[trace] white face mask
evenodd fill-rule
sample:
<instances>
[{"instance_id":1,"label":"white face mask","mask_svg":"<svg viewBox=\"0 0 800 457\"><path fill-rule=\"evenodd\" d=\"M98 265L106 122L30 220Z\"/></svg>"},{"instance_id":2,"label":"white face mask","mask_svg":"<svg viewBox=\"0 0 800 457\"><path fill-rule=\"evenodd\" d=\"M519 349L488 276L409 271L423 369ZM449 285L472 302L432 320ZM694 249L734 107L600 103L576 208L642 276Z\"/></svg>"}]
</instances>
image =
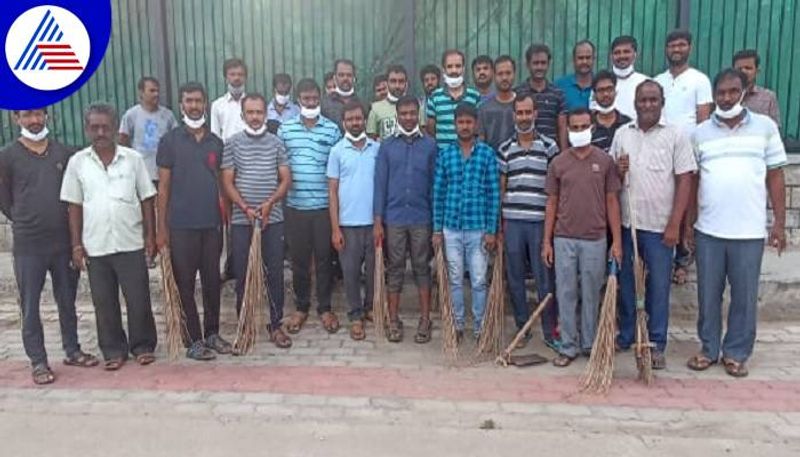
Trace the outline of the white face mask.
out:
<instances>
[{"instance_id":1,"label":"white face mask","mask_svg":"<svg viewBox=\"0 0 800 457\"><path fill-rule=\"evenodd\" d=\"M568 131L568 135L569 141L572 146L577 148L586 146L591 143L592 135L592 131L590 127L584 130L579 132Z\"/></svg>"},{"instance_id":2,"label":"white face mask","mask_svg":"<svg viewBox=\"0 0 800 457\"><path fill-rule=\"evenodd\" d=\"M307 119L315 119L319 116L321 111L320 106L318 106L314 108L309 108L302 106L300 112L301 116Z\"/></svg>"},{"instance_id":3,"label":"white face mask","mask_svg":"<svg viewBox=\"0 0 800 457\"><path fill-rule=\"evenodd\" d=\"M345 138L354 143L363 140L367 138L366 132L362 131L358 136L353 135L352 133L346 130L345 133Z\"/></svg>"},{"instance_id":4,"label":"white face mask","mask_svg":"<svg viewBox=\"0 0 800 457\"><path fill-rule=\"evenodd\" d=\"M615 102L615 101L609 106L608 107L604 107L602 106L594 100L592 100L590 108L591 110L596 111L603 114L608 114L612 112L616 109Z\"/></svg>"},{"instance_id":5,"label":"white face mask","mask_svg":"<svg viewBox=\"0 0 800 457\"><path fill-rule=\"evenodd\" d=\"M612 69L614 74L619 78L625 79L626 78L631 75L634 71L634 65L630 64L627 68L620 68L612 65Z\"/></svg>"},{"instance_id":6,"label":"white face mask","mask_svg":"<svg viewBox=\"0 0 800 457\"><path fill-rule=\"evenodd\" d=\"M274 99L275 103L282 106L286 106L291 100L291 99L290 95L284 95L277 93L276 92Z\"/></svg>"},{"instance_id":7,"label":"white face mask","mask_svg":"<svg viewBox=\"0 0 800 457\"><path fill-rule=\"evenodd\" d=\"M452 77L448 75L444 74L446 75L443 75L443 80L446 85L451 88L456 88L460 87L463 83L463 75L460 75L456 77Z\"/></svg>"},{"instance_id":8,"label":"white face mask","mask_svg":"<svg viewBox=\"0 0 800 457\"><path fill-rule=\"evenodd\" d=\"M244 130L247 135L257 137L261 136L267 131L267 127L264 123L260 128L256 129L251 128L249 125L245 125L245 126Z\"/></svg>"},{"instance_id":9,"label":"white face mask","mask_svg":"<svg viewBox=\"0 0 800 457\"><path fill-rule=\"evenodd\" d=\"M33 142L39 142L44 140L48 136L49 132L48 127L45 125L42 130L38 133L32 133L27 128L21 127L20 133L22 137Z\"/></svg>"},{"instance_id":10,"label":"white face mask","mask_svg":"<svg viewBox=\"0 0 800 457\"><path fill-rule=\"evenodd\" d=\"M195 120L190 118L186 113L183 113L183 117L182 119L185 124L190 128L196 130L202 128L206 122L204 113L200 118Z\"/></svg>"},{"instance_id":11,"label":"white face mask","mask_svg":"<svg viewBox=\"0 0 800 457\"><path fill-rule=\"evenodd\" d=\"M342 97L349 97L353 95L355 90L353 86L349 91L345 91L340 88L337 83L336 87L335 85L335 90L338 95Z\"/></svg>"},{"instance_id":12,"label":"white face mask","mask_svg":"<svg viewBox=\"0 0 800 457\"><path fill-rule=\"evenodd\" d=\"M396 126L397 132L404 136L409 137L411 137L419 134L420 132L420 128L418 124L417 124L413 130L409 131L405 130L402 126L397 120L396 122Z\"/></svg>"},{"instance_id":13,"label":"white face mask","mask_svg":"<svg viewBox=\"0 0 800 457\"><path fill-rule=\"evenodd\" d=\"M519 127L519 125L515 124L515 131L520 134L524 134L531 133L535 130L535 123L532 122L529 128L525 129L524 130Z\"/></svg>"},{"instance_id":14,"label":"white face mask","mask_svg":"<svg viewBox=\"0 0 800 457\"><path fill-rule=\"evenodd\" d=\"M714 113L718 118L725 119L732 119L740 115L743 111L743 107L741 103L744 96L732 107L728 110L723 110L717 105Z\"/></svg>"},{"instance_id":15,"label":"white face mask","mask_svg":"<svg viewBox=\"0 0 800 457\"><path fill-rule=\"evenodd\" d=\"M245 87L244 85L238 86L234 86L230 84L227 85L228 91L233 97L238 97L245 93L244 92Z\"/></svg>"},{"instance_id":16,"label":"white face mask","mask_svg":"<svg viewBox=\"0 0 800 457\"><path fill-rule=\"evenodd\" d=\"M395 97L391 92L388 92L387 95L387 101L388 101L393 104L397 102L399 99L399 97Z\"/></svg>"}]
</instances>

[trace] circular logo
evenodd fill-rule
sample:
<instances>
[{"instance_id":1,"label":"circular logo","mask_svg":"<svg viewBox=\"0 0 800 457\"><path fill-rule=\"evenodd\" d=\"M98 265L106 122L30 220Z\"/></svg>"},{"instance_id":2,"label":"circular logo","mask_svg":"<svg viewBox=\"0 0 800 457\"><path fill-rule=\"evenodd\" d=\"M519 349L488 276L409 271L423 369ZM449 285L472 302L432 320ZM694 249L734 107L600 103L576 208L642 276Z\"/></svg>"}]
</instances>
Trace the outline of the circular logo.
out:
<instances>
[{"instance_id":1,"label":"circular logo","mask_svg":"<svg viewBox=\"0 0 800 457\"><path fill-rule=\"evenodd\" d=\"M86 28L81 20L70 11L61 7L50 5L42 5L27 10L14 21L7 34L5 44L6 59L14 75L24 84L32 88L45 91L51 91L61 89L71 84L79 78L87 68L91 49L91 42Z\"/></svg>"}]
</instances>

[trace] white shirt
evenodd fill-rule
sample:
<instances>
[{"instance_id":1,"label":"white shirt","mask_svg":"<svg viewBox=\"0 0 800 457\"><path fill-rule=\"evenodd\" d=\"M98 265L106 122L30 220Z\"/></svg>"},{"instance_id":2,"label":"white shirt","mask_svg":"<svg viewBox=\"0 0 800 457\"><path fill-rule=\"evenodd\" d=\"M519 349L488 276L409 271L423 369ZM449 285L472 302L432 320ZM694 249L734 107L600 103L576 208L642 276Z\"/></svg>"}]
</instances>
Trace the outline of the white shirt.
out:
<instances>
[{"instance_id":1,"label":"white shirt","mask_svg":"<svg viewBox=\"0 0 800 457\"><path fill-rule=\"evenodd\" d=\"M691 135L697 124L696 110L698 105L705 105L713 102L712 88L709 78L702 72L690 67L674 78L668 69L654 78L664 89L665 103L662 116L666 123L682 128L685 134Z\"/></svg>"},{"instance_id":2,"label":"white shirt","mask_svg":"<svg viewBox=\"0 0 800 457\"><path fill-rule=\"evenodd\" d=\"M634 72L625 79L617 77L616 90L615 106L618 111L628 116L634 121L638 118L635 107L635 91L637 86L642 82L649 79L649 77L639 72Z\"/></svg>"},{"instance_id":3,"label":"white shirt","mask_svg":"<svg viewBox=\"0 0 800 457\"><path fill-rule=\"evenodd\" d=\"M152 183L141 155L133 149L117 146L115 155L107 169L91 146L76 153L68 163L63 180L60 197L62 201L83 206L83 221L82 242L88 256L93 257L140 250L144 248L143 225L141 202L155 196L156 190Z\"/></svg>"},{"instance_id":4,"label":"white shirt","mask_svg":"<svg viewBox=\"0 0 800 457\"><path fill-rule=\"evenodd\" d=\"M242 117L241 99L246 95L244 93L237 102L228 91L225 94L214 101L211 107L211 119L210 126L211 132L220 138L225 141L233 135L245 129L245 123Z\"/></svg>"},{"instance_id":5,"label":"white shirt","mask_svg":"<svg viewBox=\"0 0 800 457\"><path fill-rule=\"evenodd\" d=\"M768 170L785 166L787 158L777 125L769 117L748 111L742 121L732 129L714 116L700 124L694 132L693 142L700 172L698 201L699 211L695 228L708 235L725 239L765 239L767 234L767 199L766 176Z\"/></svg>"}]
</instances>

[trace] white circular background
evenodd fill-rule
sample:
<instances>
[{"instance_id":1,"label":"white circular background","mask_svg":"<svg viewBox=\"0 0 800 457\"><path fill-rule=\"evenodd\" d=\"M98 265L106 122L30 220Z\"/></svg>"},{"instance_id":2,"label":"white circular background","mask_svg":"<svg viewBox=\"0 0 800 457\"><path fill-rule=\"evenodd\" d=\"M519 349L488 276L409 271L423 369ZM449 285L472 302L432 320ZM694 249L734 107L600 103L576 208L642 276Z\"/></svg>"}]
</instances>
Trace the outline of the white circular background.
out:
<instances>
[{"instance_id":1,"label":"white circular background","mask_svg":"<svg viewBox=\"0 0 800 457\"><path fill-rule=\"evenodd\" d=\"M91 45L90 38L82 21L70 11L57 6L43 5L29 9L15 20L8 32L5 43L5 53L9 67L18 79L23 83L35 89L49 91L61 89L71 84L85 71L89 60ZM64 34L59 44L69 44L84 70L14 70L14 67L26 48L47 10L51 10L51 15Z\"/></svg>"}]
</instances>

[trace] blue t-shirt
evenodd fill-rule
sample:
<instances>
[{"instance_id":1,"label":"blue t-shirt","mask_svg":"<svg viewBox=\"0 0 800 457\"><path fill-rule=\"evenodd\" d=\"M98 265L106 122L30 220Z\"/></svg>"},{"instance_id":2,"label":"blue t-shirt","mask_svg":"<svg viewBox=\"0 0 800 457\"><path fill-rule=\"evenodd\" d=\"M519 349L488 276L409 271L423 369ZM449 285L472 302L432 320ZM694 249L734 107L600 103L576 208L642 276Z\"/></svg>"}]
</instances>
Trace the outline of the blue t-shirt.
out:
<instances>
[{"instance_id":1,"label":"blue t-shirt","mask_svg":"<svg viewBox=\"0 0 800 457\"><path fill-rule=\"evenodd\" d=\"M327 166L327 178L339 180L338 192L339 204L339 222L341 226L358 226L373 225L373 195L376 160L380 143L368 138L363 149L359 149L346 138L338 142L331 150Z\"/></svg>"},{"instance_id":2,"label":"blue t-shirt","mask_svg":"<svg viewBox=\"0 0 800 457\"><path fill-rule=\"evenodd\" d=\"M564 92L567 112L568 111L578 108L589 108L590 97L592 92L591 85L585 88L580 87L577 82L575 74L570 74L558 79L554 84Z\"/></svg>"}]
</instances>

